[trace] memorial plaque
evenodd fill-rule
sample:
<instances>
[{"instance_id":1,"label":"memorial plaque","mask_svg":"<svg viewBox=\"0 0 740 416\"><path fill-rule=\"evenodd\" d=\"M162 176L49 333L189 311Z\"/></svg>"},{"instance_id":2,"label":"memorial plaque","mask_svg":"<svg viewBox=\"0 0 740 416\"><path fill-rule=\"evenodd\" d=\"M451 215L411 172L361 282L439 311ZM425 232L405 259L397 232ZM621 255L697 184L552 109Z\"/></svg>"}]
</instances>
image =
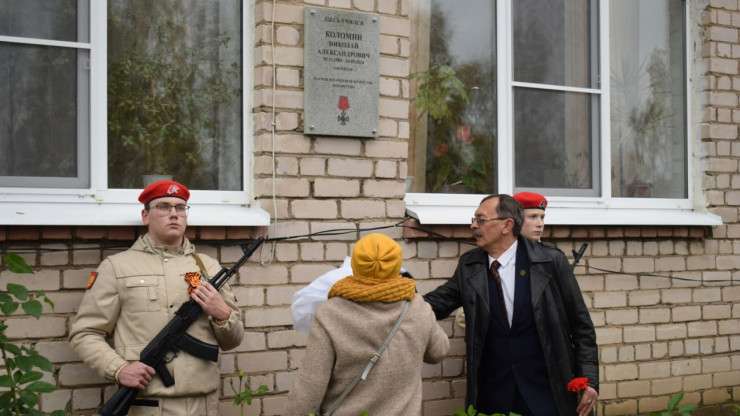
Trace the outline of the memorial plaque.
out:
<instances>
[{"instance_id":1,"label":"memorial plaque","mask_svg":"<svg viewBox=\"0 0 740 416\"><path fill-rule=\"evenodd\" d=\"M304 133L311 135L326 135L368 137L378 137L379 73L379 18L377 14L355 12L309 6L304 9L305 34L304 53Z\"/></svg>"}]
</instances>

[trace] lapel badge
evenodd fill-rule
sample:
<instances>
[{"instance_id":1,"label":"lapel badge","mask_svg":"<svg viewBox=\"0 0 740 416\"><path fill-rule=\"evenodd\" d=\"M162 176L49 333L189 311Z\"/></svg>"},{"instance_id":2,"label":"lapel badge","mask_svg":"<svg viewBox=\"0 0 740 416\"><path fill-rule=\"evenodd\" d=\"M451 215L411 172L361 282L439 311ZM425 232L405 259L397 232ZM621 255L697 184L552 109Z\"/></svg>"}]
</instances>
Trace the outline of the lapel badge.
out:
<instances>
[{"instance_id":1,"label":"lapel badge","mask_svg":"<svg viewBox=\"0 0 740 416\"><path fill-rule=\"evenodd\" d=\"M521 269L520 268L519 275L523 277L527 274L525 269Z\"/></svg>"},{"instance_id":2,"label":"lapel badge","mask_svg":"<svg viewBox=\"0 0 740 416\"><path fill-rule=\"evenodd\" d=\"M196 287L200 285L201 281L201 277L200 273L196 272L190 272L185 274L184 279L185 281L189 283L188 292L189 295L193 295L192 294Z\"/></svg>"}]
</instances>

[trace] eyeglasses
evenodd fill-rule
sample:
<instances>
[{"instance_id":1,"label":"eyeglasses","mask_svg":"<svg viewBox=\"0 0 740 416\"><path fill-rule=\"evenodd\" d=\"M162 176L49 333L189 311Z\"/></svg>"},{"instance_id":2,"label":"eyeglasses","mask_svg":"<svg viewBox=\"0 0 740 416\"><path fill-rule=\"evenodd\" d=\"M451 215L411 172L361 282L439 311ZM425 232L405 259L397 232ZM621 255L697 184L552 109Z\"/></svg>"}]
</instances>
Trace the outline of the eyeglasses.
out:
<instances>
[{"instance_id":1,"label":"eyeglasses","mask_svg":"<svg viewBox=\"0 0 740 416\"><path fill-rule=\"evenodd\" d=\"M153 206L156 210L157 213L161 216L165 216L169 215L172 209L174 208L177 216L187 216L190 207L186 205L178 205L162 204L158 204Z\"/></svg>"},{"instance_id":2,"label":"eyeglasses","mask_svg":"<svg viewBox=\"0 0 740 416\"><path fill-rule=\"evenodd\" d=\"M480 226L486 221L502 220L506 220L511 218L509 217L505 217L489 218L477 217L473 217L471 220L471 224L476 223Z\"/></svg>"}]
</instances>

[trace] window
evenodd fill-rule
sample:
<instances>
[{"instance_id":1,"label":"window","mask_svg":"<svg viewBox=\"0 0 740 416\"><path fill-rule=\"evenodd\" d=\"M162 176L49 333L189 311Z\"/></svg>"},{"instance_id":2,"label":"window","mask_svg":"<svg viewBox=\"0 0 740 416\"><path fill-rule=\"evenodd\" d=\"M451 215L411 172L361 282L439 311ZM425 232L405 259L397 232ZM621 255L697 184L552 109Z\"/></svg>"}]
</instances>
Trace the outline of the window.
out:
<instances>
[{"instance_id":1,"label":"window","mask_svg":"<svg viewBox=\"0 0 740 416\"><path fill-rule=\"evenodd\" d=\"M610 1L610 26L622 28L610 35L610 70L611 92L610 133L612 172L612 196L620 197L688 198L686 107L686 67L683 2L674 0L646 1Z\"/></svg>"},{"instance_id":2,"label":"window","mask_svg":"<svg viewBox=\"0 0 740 416\"><path fill-rule=\"evenodd\" d=\"M238 225L265 225L265 213L249 209L251 180L245 111L245 85L251 85L244 46L249 44L250 30L243 30L245 6L241 0L130 0L111 2L72 0L52 2L17 0L0 4L0 129L7 133L0 135L0 210L12 212L21 204L24 217L5 218L8 223L69 224L86 223L120 224L110 217L114 204L136 204L136 196L150 179L146 175L166 175L193 189L191 223L218 223ZM234 217L228 214L229 209L256 214ZM56 219L42 219L42 212L55 212ZM134 207L133 219L122 221L139 223L138 212ZM71 202L75 210L58 210Z\"/></svg>"},{"instance_id":3,"label":"window","mask_svg":"<svg viewBox=\"0 0 740 416\"><path fill-rule=\"evenodd\" d=\"M88 26L90 5L86 2L62 1L47 4L36 1L11 1L0 4L0 130L0 186L17 186L82 187L89 186L89 66L90 46Z\"/></svg>"},{"instance_id":4,"label":"window","mask_svg":"<svg viewBox=\"0 0 740 416\"><path fill-rule=\"evenodd\" d=\"M635 224L652 220L684 222L664 213L669 209L686 211L688 222L715 224L720 220L711 214L693 215L689 179L690 134L688 129L687 8L684 0L506 0L492 1L412 0L411 12L413 26L411 73L411 135L407 205L412 215L427 209L429 222L465 224L469 215L450 215L478 205L482 194L530 191L545 194L551 202L547 217L551 223ZM652 209L655 216L633 216L629 210Z\"/></svg>"},{"instance_id":5,"label":"window","mask_svg":"<svg viewBox=\"0 0 740 416\"><path fill-rule=\"evenodd\" d=\"M142 186L142 175L170 175L194 189L240 190L242 185L242 159L241 143L242 131L241 6L238 1L127 0L109 3L108 14L108 183L112 188L136 188Z\"/></svg>"},{"instance_id":6,"label":"window","mask_svg":"<svg viewBox=\"0 0 740 416\"><path fill-rule=\"evenodd\" d=\"M423 76L414 79L417 92L416 104L429 103L431 111L422 111L424 107L412 107L411 121L415 131L416 147L409 161L413 191L439 193L488 193L496 187L496 148L497 128L495 115L497 111L496 32L495 4L488 0L469 0L464 2L436 1L421 1L417 4L421 9L413 15L412 26L418 29L417 59L412 64L413 71ZM440 80L448 80L458 78L465 87L465 93L459 93L456 89L442 86ZM443 94L423 95L424 85L433 86L429 91L439 91ZM434 111L441 105L448 107L444 112ZM454 70L454 76L443 78L450 70Z\"/></svg>"},{"instance_id":7,"label":"window","mask_svg":"<svg viewBox=\"0 0 740 416\"><path fill-rule=\"evenodd\" d=\"M543 2L539 0L524 0L512 2L512 101L514 166L514 189L540 190L542 194L573 196L599 196L598 140L599 136L599 78L596 0L560 0Z\"/></svg>"}]
</instances>

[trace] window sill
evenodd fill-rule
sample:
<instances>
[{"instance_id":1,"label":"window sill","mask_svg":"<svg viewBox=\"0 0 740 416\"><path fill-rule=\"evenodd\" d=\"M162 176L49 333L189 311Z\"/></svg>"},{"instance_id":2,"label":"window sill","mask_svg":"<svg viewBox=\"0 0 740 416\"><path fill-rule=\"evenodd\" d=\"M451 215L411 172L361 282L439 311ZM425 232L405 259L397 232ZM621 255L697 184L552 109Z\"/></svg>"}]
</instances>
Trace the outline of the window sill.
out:
<instances>
[{"instance_id":1,"label":"window sill","mask_svg":"<svg viewBox=\"0 0 740 416\"><path fill-rule=\"evenodd\" d=\"M69 202L0 202L0 225L65 225L142 226L141 213L142 205L138 203L122 203L108 202L104 203L86 202L73 203ZM270 222L270 214L259 207L236 204L205 204L192 202L188 222L188 226L268 226Z\"/></svg>"},{"instance_id":2,"label":"window sill","mask_svg":"<svg viewBox=\"0 0 740 416\"><path fill-rule=\"evenodd\" d=\"M547 209L545 221L547 225L575 225L668 226L716 226L722 224L722 219L717 215L707 212L700 212L688 209L652 208L596 207L568 207L558 206L552 200ZM469 225L482 196L471 199L464 196L446 195L452 197L453 203L449 197L443 205L442 201L424 200L416 194L407 194L405 200L407 213L423 225Z\"/></svg>"}]
</instances>

